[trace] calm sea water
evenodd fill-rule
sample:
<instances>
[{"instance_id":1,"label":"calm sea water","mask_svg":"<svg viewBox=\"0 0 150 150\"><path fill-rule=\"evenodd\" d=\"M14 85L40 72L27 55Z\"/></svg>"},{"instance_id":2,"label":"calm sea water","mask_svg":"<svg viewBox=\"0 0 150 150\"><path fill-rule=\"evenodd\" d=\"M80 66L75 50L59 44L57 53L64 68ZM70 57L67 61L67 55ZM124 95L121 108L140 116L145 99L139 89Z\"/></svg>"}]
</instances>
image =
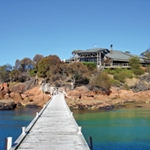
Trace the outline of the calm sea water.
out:
<instances>
[{"instance_id":1,"label":"calm sea water","mask_svg":"<svg viewBox=\"0 0 150 150\"><path fill-rule=\"evenodd\" d=\"M132 108L128 109L122 109L103 112L93 111L74 111L74 115L79 125L82 126L82 130L85 137L88 142L88 136L92 136L93 140L94 150L150 150L150 109L148 108ZM34 109L17 109L14 111L0 111L0 150L4 150L4 141L5 137L11 136L13 137L13 141L20 135L22 126L27 126L34 117L36 112L40 110Z\"/></svg>"},{"instance_id":2,"label":"calm sea water","mask_svg":"<svg viewBox=\"0 0 150 150\"><path fill-rule=\"evenodd\" d=\"M79 125L83 127L82 131L87 141L89 136L92 136L93 142L94 147L93 145L94 150L150 150L150 108L132 108L128 109L122 109L109 111L105 112L81 111L74 111L74 115Z\"/></svg>"},{"instance_id":3,"label":"calm sea water","mask_svg":"<svg viewBox=\"0 0 150 150\"><path fill-rule=\"evenodd\" d=\"M22 127L26 127L31 121L35 116L36 112L39 112L39 109L29 109L25 108L27 109L16 109L12 111L8 110L10 111L0 111L0 150L3 150L4 148L5 138L8 137L13 137L13 143L16 140L21 133L22 131Z\"/></svg>"}]
</instances>

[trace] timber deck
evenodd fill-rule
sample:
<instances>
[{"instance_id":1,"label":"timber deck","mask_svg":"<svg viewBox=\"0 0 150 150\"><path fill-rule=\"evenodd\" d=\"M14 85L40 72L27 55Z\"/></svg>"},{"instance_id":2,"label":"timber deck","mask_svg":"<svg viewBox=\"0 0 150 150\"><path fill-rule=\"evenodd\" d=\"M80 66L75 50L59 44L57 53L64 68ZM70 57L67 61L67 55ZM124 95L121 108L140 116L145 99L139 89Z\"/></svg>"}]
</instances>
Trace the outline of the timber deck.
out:
<instances>
[{"instance_id":1,"label":"timber deck","mask_svg":"<svg viewBox=\"0 0 150 150\"><path fill-rule=\"evenodd\" d=\"M68 107L64 98L63 94L59 94L54 96L53 95L52 99L45 109L41 114L26 135L20 143L15 146L17 150L89 150L89 147L86 142L81 132L80 133L80 128L77 124Z\"/></svg>"}]
</instances>

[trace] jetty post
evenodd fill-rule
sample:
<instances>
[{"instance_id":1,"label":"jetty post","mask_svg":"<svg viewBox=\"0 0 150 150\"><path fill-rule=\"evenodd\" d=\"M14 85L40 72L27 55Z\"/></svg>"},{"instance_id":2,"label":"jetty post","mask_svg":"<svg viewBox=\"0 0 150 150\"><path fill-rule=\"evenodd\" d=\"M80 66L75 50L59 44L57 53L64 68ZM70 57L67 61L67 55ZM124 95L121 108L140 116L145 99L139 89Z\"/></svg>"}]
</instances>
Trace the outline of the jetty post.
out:
<instances>
[{"instance_id":1,"label":"jetty post","mask_svg":"<svg viewBox=\"0 0 150 150\"><path fill-rule=\"evenodd\" d=\"M92 137L90 135L89 140L89 144L90 150L93 150L93 146Z\"/></svg>"},{"instance_id":2,"label":"jetty post","mask_svg":"<svg viewBox=\"0 0 150 150\"><path fill-rule=\"evenodd\" d=\"M12 146L12 137L9 137L5 138L5 150L9 150Z\"/></svg>"}]
</instances>

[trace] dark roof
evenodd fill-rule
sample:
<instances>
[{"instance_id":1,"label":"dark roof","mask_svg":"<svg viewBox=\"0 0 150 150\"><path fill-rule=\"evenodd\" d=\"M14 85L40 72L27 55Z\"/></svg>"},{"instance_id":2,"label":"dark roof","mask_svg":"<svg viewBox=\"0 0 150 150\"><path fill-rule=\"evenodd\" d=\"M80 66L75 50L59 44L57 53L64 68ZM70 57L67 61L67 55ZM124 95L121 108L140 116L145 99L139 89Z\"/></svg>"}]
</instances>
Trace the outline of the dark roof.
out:
<instances>
[{"instance_id":1,"label":"dark roof","mask_svg":"<svg viewBox=\"0 0 150 150\"><path fill-rule=\"evenodd\" d=\"M73 56L72 58L64 60L66 61L64 62L70 62L74 61L74 60Z\"/></svg>"},{"instance_id":2,"label":"dark roof","mask_svg":"<svg viewBox=\"0 0 150 150\"><path fill-rule=\"evenodd\" d=\"M137 57L141 60L139 61L142 62L144 61L144 57L138 56L133 54L120 51L116 50L111 50L109 54L108 52L105 56L114 60L121 61L130 61L128 60L132 57Z\"/></svg>"},{"instance_id":3,"label":"dark roof","mask_svg":"<svg viewBox=\"0 0 150 150\"><path fill-rule=\"evenodd\" d=\"M109 51L107 48L91 48L93 49L82 50L74 52L74 53L78 54L89 53L96 53L100 51L106 51L107 54Z\"/></svg>"}]
</instances>

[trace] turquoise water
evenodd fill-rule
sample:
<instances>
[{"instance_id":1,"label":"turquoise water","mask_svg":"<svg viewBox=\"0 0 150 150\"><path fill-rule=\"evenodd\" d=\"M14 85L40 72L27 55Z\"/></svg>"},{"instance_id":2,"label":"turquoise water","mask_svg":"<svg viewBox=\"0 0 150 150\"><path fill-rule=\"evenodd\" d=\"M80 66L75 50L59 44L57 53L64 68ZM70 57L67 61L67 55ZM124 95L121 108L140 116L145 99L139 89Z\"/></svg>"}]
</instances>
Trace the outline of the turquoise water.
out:
<instances>
[{"instance_id":1,"label":"turquoise water","mask_svg":"<svg viewBox=\"0 0 150 150\"><path fill-rule=\"evenodd\" d=\"M94 150L150 150L150 109L148 108L132 108L128 109L122 109L103 112L97 111L74 111L74 115L79 125L82 126L82 130L85 137L88 142L88 136L92 136L93 140ZM17 109L14 111L0 111L0 150L4 150L4 139L9 136L13 137L13 141L15 141L17 137L21 134L21 127L26 126L27 126L34 117L36 113L40 110L36 109Z\"/></svg>"},{"instance_id":2,"label":"turquoise water","mask_svg":"<svg viewBox=\"0 0 150 150\"><path fill-rule=\"evenodd\" d=\"M5 138L8 137L13 137L13 143L16 140L21 133L22 131L22 127L27 126L35 116L36 112L40 110L38 109L16 109L13 111L14 110L10 111L12 110L6 111L0 111L0 150L3 150L4 148Z\"/></svg>"},{"instance_id":3,"label":"turquoise water","mask_svg":"<svg viewBox=\"0 0 150 150\"><path fill-rule=\"evenodd\" d=\"M85 137L88 142L88 136L92 136L93 142L94 147L93 145L94 150L150 150L150 109L148 108L129 108L131 109L126 109L114 110L105 112L81 111L74 111L74 115L79 125L82 126L82 130Z\"/></svg>"}]
</instances>

